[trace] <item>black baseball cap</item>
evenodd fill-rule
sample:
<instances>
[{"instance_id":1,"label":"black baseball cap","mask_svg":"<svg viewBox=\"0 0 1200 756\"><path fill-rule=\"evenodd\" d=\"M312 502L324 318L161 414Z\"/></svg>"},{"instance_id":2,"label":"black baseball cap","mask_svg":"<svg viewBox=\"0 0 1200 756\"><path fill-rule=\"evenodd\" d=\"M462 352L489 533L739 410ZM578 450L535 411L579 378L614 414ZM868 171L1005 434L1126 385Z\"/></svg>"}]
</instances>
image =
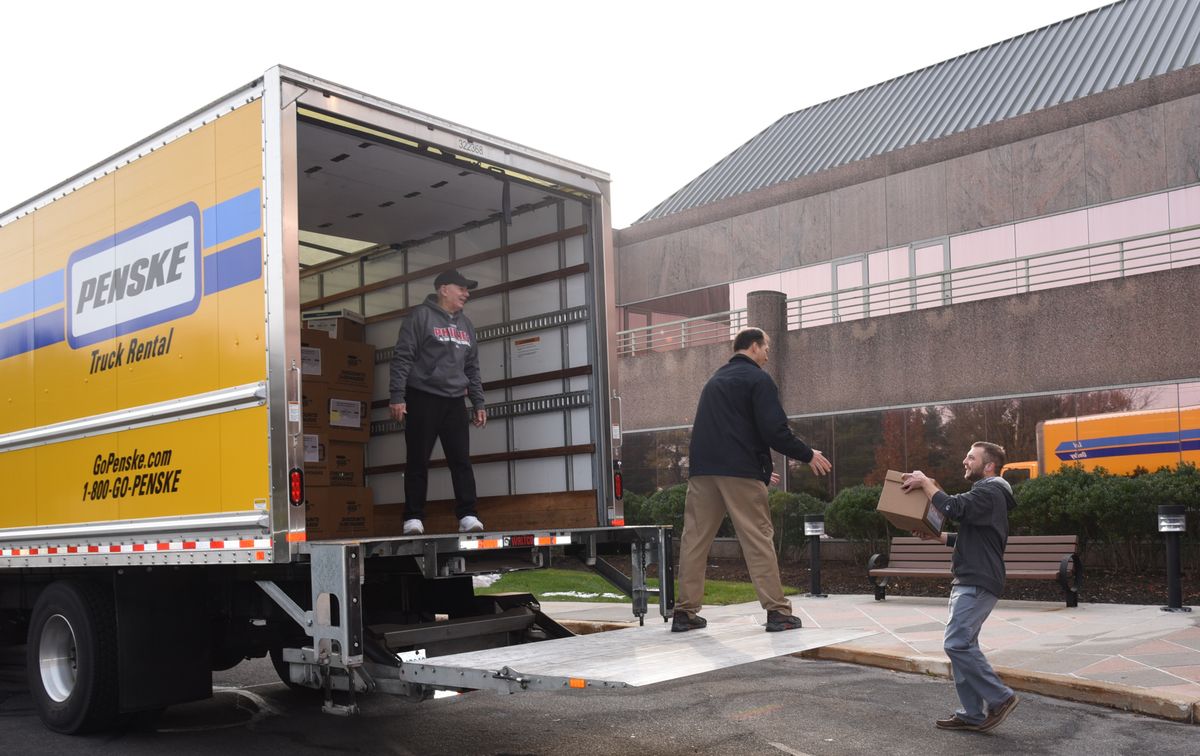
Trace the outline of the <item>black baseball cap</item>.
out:
<instances>
[{"instance_id":1,"label":"black baseball cap","mask_svg":"<svg viewBox=\"0 0 1200 756\"><path fill-rule=\"evenodd\" d=\"M447 284L454 284L470 290L477 288L478 282L466 278L455 269L451 269L438 274L434 282L435 289Z\"/></svg>"}]
</instances>

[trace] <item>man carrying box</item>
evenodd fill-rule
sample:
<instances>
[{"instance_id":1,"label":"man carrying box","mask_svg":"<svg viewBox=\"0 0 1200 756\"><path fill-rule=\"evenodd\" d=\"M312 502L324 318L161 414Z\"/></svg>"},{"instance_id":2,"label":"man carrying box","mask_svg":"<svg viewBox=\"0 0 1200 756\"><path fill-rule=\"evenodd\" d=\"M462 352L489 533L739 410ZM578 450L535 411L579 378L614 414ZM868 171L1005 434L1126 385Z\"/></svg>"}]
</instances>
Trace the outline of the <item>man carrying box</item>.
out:
<instances>
[{"instance_id":1,"label":"man carrying box","mask_svg":"<svg viewBox=\"0 0 1200 756\"><path fill-rule=\"evenodd\" d=\"M1001 681L983 655L978 642L981 627L998 601L1005 582L1004 554L1009 531L1008 512L1016 506L1009 483L998 475L1005 462L1005 449L993 443L975 442L963 460L964 477L974 484L968 492L952 496L939 489L936 482L917 470L902 476L904 491L922 489L937 510L959 523L959 533L942 532L936 538L953 549L952 568L954 576L949 605L949 617L944 636L944 650L951 661L954 680L961 706L952 716L935 721L939 729L986 732L995 729L1020 702L1015 693ZM927 540L935 539L927 532L914 530L913 534Z\"/></svg>"},{"instance_id":2,"label":"man carrying box","mask_svg":"<svg viewBox=\"0 0 1200 756\"><path fill-rule=\"evenodd\" d=\"M435 442L440 438L452 479L460 532L478 532L484 529L477 515L476 485L470 461L468 418L463 401L467 396L472 404L471 421L480 429L487 424L474 327L462 310L477 282L465 278L456 269L439 273L434 282L435 292L411 311L402 325L391 363L390 410L393 420L405 420L406 459L404 535L415 535L424 533L423 517L428 487L428 466Z\"/></svg>"}]
</instances>

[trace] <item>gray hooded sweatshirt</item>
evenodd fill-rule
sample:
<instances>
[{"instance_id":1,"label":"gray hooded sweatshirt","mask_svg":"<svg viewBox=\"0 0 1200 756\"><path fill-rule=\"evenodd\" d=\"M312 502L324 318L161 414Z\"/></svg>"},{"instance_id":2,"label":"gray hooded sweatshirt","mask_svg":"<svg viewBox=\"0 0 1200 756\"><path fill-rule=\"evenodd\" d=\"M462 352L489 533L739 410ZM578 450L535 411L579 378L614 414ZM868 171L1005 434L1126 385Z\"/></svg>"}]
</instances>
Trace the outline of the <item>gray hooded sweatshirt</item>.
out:
<instances>
[{"instance_id":1,"label":"gray hooded sweatshirt","mask_svg":"<svg viewBox=\"0 0 1200 756\"><path fill-rule=\"evenodd\" d=\"M469 396L473 409L482 409L485 404L480 375L478 352L474 327L463 311L452 314L439 306L437 294L430 294L423 303L412 310L401 326L390 367L390 402L394 404L405 403L408 388L449 398Z\"/></svg>"},{"instance_id":2,"label":"gray hooded sweatshirt","mask_svg":"<svg viewBox=\"0 0 1200 756\"><path fill-rule=\"evenodd\" d=\"M969 491L958 495L949 495L942 491L936 491L931 501L939 511L959 523L958 534L948 534L947 545L953 547L952 566L954 584L980 587L998 596L1002 595L1006 574L1003 559L1009 533L1008 514L1016 505L1010 484L1002 478L993 476L977 481Z\"/></svg>"}]
</instances>

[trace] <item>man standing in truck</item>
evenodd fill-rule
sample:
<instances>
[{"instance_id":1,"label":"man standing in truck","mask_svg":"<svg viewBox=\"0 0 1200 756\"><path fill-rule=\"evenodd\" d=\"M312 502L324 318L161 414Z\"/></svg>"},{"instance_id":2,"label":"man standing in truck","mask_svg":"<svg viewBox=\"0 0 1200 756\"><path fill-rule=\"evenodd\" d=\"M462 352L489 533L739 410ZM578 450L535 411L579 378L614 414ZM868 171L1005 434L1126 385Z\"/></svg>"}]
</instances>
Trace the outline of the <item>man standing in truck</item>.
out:
<instances>
[{"instance_id":1,"label":"man standing in truck","mask_svg":"<svg viewBox=\"0 0 1200 756\"><path fill-rule=\"evenodd\" d=\"M949 605L949 617L944 636L944 650L951 661L954 680L961 707L949 717L934 722L939 729L986 732L995 729L1020 702L1014 691L1001 681L983 655L978 642L981 627L995 606L1003 590L1006 574L1003 558L1009 531L1008 512L1016 506L1010 484L998 475L1005 462L1005 450L995 443L975 442L963 460L964 478L974 484L968 492L951 496L942 491L934 480L917 471L902 475L902 487L905 491L921 488L940 512L959 523L959 533L941 532L937 539L953 548L952 569L954 576ZM921 539L932 540L935 536L914 531Z\"/></svg>"},{"instance_id":2,"label":"man standing in truck","mask_svg":"<svg viewBox=\"0 0 1200 756\"><path fill-rule=\"evenodd\" d=\"M474 327L463 309L477 283L452 269L439 273L434 282L435 292L414 308L402 324L390 367L390 413L397 422L405 421L406 459L404 535L423 534L429 462L435 442L440 438L452 479L460 532L483 531L483 523L478 519L476 485L470 461L468 415L464 406L464 396L471 402L470 421L480 429L487 424Z\"/></svg>"},{"instance_id":3,"label":"man standing in truck","mask_svg":"<svg viewBox=\"0 0 1200 756\"><path fill-rule=\"evenodd\" d=\"M820 451L814 450L791 432L773 380L763 369L769 358L770 337L759 328L745 328L735 337L733 357L712 376L702 391L694 423L689 454L690 469L680 550L678 593L671 631L682 632L705 627L708 622L697 614L702 604L708 551L726 513L731 517L759 601L767 613L766 631L774 632L801 628L801 620L791 614L791 605L784 596L773 540L774 533L768 502L768 484L775 482L770 455L770 449L808 464L817 475L828 473L832 466Z\"/></svg>"}]
</instances>

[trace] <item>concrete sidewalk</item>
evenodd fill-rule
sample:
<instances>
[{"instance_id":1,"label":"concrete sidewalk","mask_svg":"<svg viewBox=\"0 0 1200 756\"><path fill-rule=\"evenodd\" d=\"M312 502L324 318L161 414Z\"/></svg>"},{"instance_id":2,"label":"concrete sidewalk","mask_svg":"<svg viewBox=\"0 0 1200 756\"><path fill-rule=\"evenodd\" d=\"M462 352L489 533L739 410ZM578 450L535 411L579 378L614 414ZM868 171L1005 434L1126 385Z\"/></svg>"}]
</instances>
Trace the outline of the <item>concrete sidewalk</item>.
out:
<instances>
[{"instance_id":1,"label":"concrete sidewalk","mask_svg":"<svg viewBox=\"0 0 1200 756\"><path fill-rule=\"evenodd\" d=\"M1157 606L1109 604L1082 604L1072 609L1058 603L1001 600L984 626L980 641L991 663L1011 687L1054 697L1117 708L1182 722L1200 723L1200 610L1189 613L1164 612ZM790 597L795 611L807 627L827 629L850 628L876 631L874 636L804 652L805 657L871 665L901 671L950 677L949 662L941 647L947 612L947 599L892 596L877 602L872 595L832 595L827 598ZM543 611L559 622L629 622L633 620L628 604L543 601ZM765 614L757 603L707 608L701 613L710 619L730 615L761 614L765 624ZM664 624L654 604L645 624Z\"/></svg>"}]
</instances>

